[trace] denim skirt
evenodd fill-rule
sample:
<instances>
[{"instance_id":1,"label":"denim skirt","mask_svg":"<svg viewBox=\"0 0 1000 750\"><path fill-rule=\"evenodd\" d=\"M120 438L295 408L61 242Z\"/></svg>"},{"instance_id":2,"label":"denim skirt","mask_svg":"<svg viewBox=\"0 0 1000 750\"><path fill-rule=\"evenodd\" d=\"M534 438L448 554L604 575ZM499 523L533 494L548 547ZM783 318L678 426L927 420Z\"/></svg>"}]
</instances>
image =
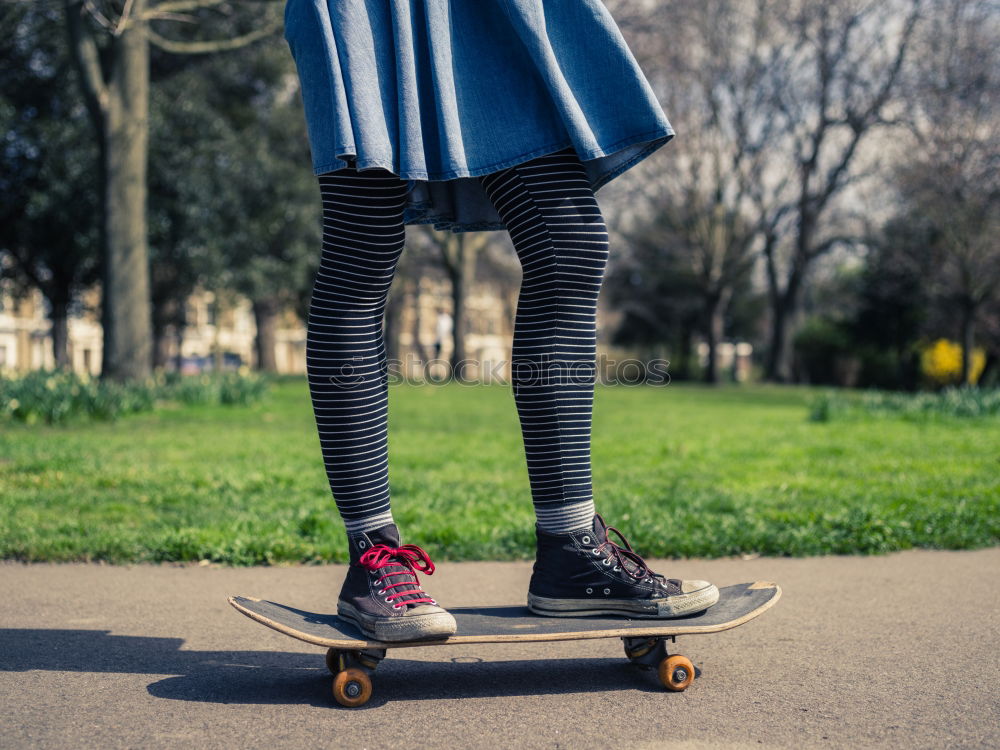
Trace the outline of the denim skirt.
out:
<instances>
[{"instance_id":1,"label":"denim skirt","mask_svg":"<svg viewBox=\"0 0 1000 750\"><path fill-rule=\"evenodd\" d=\"M569 147L578 153L594 191L671 140L675 132L613 18L600 0L285 0L284 36L293 58L300 83L313 171L317 175L346 167L387 169L408 182L404 224L427 224L455 232L505 229L478 177Z\"/></svg>"}]
</instances>

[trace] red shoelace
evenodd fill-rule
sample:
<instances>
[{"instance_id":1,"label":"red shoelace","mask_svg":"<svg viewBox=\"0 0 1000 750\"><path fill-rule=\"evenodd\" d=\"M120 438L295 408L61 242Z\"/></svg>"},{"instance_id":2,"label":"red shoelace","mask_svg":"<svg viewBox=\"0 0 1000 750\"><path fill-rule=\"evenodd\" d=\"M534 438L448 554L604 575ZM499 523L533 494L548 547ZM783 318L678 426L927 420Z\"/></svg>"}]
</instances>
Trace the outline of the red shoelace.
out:
<instances>
[{"instance_id":1,"label":"red shoelace","mask_svg":"<svg viewBox=\"0 0 1000 750\"><path fill-rule=\"evenodd\" d=\"M435 600L427 596L420 586L416 570L432 575L436 568L426 552L418 546L409 544L396 548L383 544L375 544L359 557L359 564L371 571L375 571L393 566L401 568L400 570L386 571L377 580L382 587L378 594L383 595L393 588L415 584L416 588L395 592L386 597L386 601L391 603L398 598L406 600L392 605L397 609L403 608L408 604L416 604L423 603L436 604ZM402 580L392 583L385 582L393 576L405 576ZM417 598L409 598L415 594Z\"/></svg>"}]
</instances>

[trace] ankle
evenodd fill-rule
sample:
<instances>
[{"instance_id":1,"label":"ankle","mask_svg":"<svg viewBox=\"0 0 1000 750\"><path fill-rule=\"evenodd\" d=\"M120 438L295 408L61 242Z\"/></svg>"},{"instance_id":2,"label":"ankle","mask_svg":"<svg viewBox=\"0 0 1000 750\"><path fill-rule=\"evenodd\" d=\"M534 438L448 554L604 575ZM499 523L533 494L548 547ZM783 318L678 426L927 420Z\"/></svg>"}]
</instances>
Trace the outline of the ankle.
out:
<instances>
[{"instance_id":1,"label":"ankle","mask_svg":"<svg viewBox=\"0 0 1000 750\"><path fill-rule=\"evenodd\" d=\"M363 555L376 545L383 545L397 549L401 544L400 534L397 526L392 522L380 526L361 531L347 531L349 558L351 565L357 565Z\"/></svg>"},{"instance_id":2,"label":"ankle","mask_svg":"<svg viewBox=\"0 0 1000 750\"><path fill-rule=\"evenodd\" d=\"M376 515L355 519L344 519L345 528L348 538L364 533L370 532L395 523L390 510Z\"/></svg>"},{"instance_id":3,"label":"ankle","mask_svg":"<svg viewBox=\"0 0 1000 750\"><path fill-rule=\"evenodd\" d=\"M593 498L586 501L560 505L552 508L536 507L536 520L537 528L549 534L566 534L592 528L594 516L596 512Z\"/></svg>"}]
</instances>

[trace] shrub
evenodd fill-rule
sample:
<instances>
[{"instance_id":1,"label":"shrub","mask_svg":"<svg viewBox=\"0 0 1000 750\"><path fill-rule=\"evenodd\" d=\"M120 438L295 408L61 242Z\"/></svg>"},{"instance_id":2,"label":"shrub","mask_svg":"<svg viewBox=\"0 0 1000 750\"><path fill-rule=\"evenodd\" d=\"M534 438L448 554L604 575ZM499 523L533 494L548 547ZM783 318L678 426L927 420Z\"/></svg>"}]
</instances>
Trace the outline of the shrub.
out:
<instances>
[{"instance_id":1,"label":"shrub","mask_svg":"<svg viewBox=\"0 0 1000 750\"><path fill-rule=\"evenodd\" d=\"M92 378L88 375L62 370L38 370L14 377L0 374L0 421L10 420L31 423L61 424L80 419L114 420L123 415L152 410L159 401L175 401L187 403L249 404L261 398L268 388L268 377L250 373L246 367L237 372L188 376L160 370L141 381L122 383L110 382Z\"/></svg>"},{"instance_id":2,"label":"shrub","mask_svg":"<svg viewBox=\"0 0 1000 750\"><path fill-rule=\"evenodd\" d=\"M808 382L816 384L843 385L853 385L856 378L857 362L852 356L852 344L848 330L843 324L825 317L814 316L808 319L794 337L794 349Z\"/></svg>"},{"instance_id":3,"label":"shrub","mask_svg":"<svg viewBox=\"0 0 1000 750\"><path fill-rule=\"evenodd\" d=\"M924 419L942 417L965 418L980 418L1000 416L1000 388L986 389L967 385L963 386L949 386L940 391L910 394L869 389L856 396L834 392L824 392L817 395L809 404L809 417L811 421L825 422L840 417L869 418L881 416L899 416L912 419Z\"/></svg>"}]
</instances>

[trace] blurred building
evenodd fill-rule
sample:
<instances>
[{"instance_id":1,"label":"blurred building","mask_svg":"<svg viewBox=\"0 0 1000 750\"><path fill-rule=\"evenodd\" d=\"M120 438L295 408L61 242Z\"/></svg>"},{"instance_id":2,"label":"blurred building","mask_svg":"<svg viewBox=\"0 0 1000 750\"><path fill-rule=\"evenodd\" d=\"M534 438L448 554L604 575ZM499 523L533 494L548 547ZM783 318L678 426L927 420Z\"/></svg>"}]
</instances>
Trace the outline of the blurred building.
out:
<instances>
[{"instance_id":1,"label":"blurred building","mask_svg":"<svg viewBox=\"0 0 1000 750\"><path fill-rule=\"evenodd\" d=\"M247 366L257 369L256 325L250 300L226 294L221 300L210 290L198 290L185 301L185 327L167 326L159 341L158 359L167 369L193 373ZM418 380L447 376L453 348L452 338L444 336L435 361L435 344L439 336L439 312L452 313L451 287L448 279L429 276L400 283L393 291L387 317L387 354L392 359L390 374ZM517 292L488 279L473 283L466 301L467 331L465 343L468 366L466 376L479 382L510 381L510 347ZM0 368L16 373L55 366L47 302L37 290L18 301L0 286ZM99 318L100 290L94 289L85 293L68 321L68 352L73 371L99 376L102 359L102 329ZM290 308L280 315L275 328L274 350L277 372L284 374L306 373L306 326ZM598 312L598 356L622 363L629 353L610 349L604 341L620 316L602 306ZM730 354L726 344L720 347L721 367L735 366L741 375L749 364L749 353L739 346Z\"/></svg>"},{"instance_id":2,"label":"blurred building","mask_svg":"<svg viewBox=\"0 0 1000 750\"><path fill-rule=\"evenodd\" d=\"M19 373L39 369L49 369L55 366L48 305L41 292L34 290L23 298L16 298L0 283L0 371L4 370ZM67 322L70 360L73 371L99 374L101 362L102 330L94 315L84 314L70 316Z\"/></svg>"},{"instance_id":3,"label":"blurred building","mask_svg":"<svg viewBox=\"0 0 1000 750\"><path fill-rule=\"evenodd\" d=\"M436 362L434 355L438 332L438 312L443 309L451 315L452 305L449 281L424 277L401 295L394 342L386 342L391 355L394 350L399 361L397 372L410 379L443 376L453 352L453 339L444 336ZM510 342L512 337L510 304L496 284L488 282L474 283L466 299L466 318L468 326L465 342L466 356L469 366L466 377L484 382L499 380L505 383L509 377ZM394 336L390 324L389 335Z\"/></svg>"},{"instance_id":4,"label":"blurred building","mask_svg":"<svg viewBox=\"0 0 1000 750\"><path fill-rule=\"evenodd\" d=\"M161 357L169 369L192 373L216 369L235 369L244 364L254 368L257 364L256 339L257 328L250 299L237 297L220 300L213 291L200 290L188 297L185 306L185 326L179 332L174 325L168 326L161 347ZM277 371L284 374L305 373L305 329L292 310L284 310L278 317L275 327L274 353Z\"/></svg>"},{"instance_id":5,"label":"blurred building","mask_svg":"<svg viewBox=\"0 0 1000 750\"><path fill-rule=\"evenodd\" d=\"M167 368L189 373L232 368L245 364L256 368L256 326L250 300L236 297L234 301L221 302L212 291L198 290L185 301L185 326L179 332L175 326L167 326L161 339L159 356ZM18 373L55 366L47 301L38 290L17 300L0 285L0 369ZM433 358L438 309L452 309L449 284L424 278L401 302L396 327L396 350L402 366L396 370L418 378L426 361ZM467 356L472 360L472 376L490 379L491 374L507 379L510 335L507 307L497 291L484 284L474 287L467 301L469 332L466 339ZM68 322L68 352L73 371L100 375L102 349L102 329L99 318L99 290L89 291ZM279 373L305 374L306 334L305 325L290 308L280 315L275 329L275 360ZM444 340L439 354L446 362L452 354L452 341Z\"/></svg>"},{"instance_id":6,"label":"blurred building","mask_svg":"<svg viewBox=\"0 0 1000 750\"><path fill-rule=\"evenodd\" d=\"M54 361L49 333L50 325L45 313L44 299L40 293L36 292L23 299L14 299L0 284L0 369L21 372L53 366Z\"/></svg>"}]
</instances>

